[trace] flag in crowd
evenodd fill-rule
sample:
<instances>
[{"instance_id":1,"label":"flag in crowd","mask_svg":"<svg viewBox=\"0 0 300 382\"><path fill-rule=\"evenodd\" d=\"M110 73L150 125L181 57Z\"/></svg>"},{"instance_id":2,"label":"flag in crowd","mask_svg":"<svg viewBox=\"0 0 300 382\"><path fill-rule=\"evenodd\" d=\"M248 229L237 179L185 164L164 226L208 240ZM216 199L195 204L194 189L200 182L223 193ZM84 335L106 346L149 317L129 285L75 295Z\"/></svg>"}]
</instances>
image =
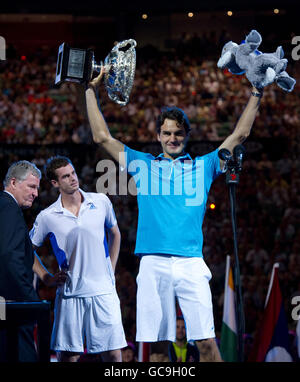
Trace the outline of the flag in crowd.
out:
<instances>
[{"instance_id":1,"label":"flag in crowd","mask_svg":"<svg viewBox=\"0 0 300 382\"><path fill-rule=\"evenodd\" d=\"M288 325L284 309L284 307L282 296L280 288L278 275L279 267L279 263L275 263L273 267L264 309L262 321L258 335L255 339L254 345L249 357L248 361L253 362L294 362L290 353Z\"/></svg>"},{"instance_id":2,"label":"flag in crowd","mask_svg":"<svg viewBox=\"0 0 300 382\"><path fill-rule=\"evenodd\" d=\"M237 347L237 343L238 339L237 334L236 311L235 310L235 291L232 270L230 264L230 256L226 256L226 262L225 285L224 294L223 317L221 330L220 349L221 354L222 358L225 362L236 362L238 359Z\"/></svg>"}]
</instances>

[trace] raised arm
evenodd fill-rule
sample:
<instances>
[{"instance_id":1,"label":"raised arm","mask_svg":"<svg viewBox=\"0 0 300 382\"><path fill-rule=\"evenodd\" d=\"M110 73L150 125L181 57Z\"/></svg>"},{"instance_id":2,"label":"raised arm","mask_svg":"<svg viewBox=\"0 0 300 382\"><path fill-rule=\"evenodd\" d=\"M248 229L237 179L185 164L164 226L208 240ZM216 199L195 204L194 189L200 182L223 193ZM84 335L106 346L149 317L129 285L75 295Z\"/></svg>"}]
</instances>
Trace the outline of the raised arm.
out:
<instances>
[{"instance_id":1,"label":"raised arm","mask_svg":"<svg viewBox=\"0 0 300 382\"><path fill-rule=\"evenodd\" d=\"M228 136L218 149L227 148L231 153L236 145L243 143L249 135L251 131L260 103L260 100L262 96L262 91L257 90L255 87L252 87L251 94L250 98L232 134ZM222 160L221 162L221 168L223 165Z\"/></svg>"},{"instance_id":2,"label":"raised arm","mask_svg":"<svg viewBox=\"0 0 300 382\"><path fill-rule=\"evenodd\" d=\"M124 144L112 137L110 133L105 120L99 108L97 101L96 94L98 90L103 74L103 67L101 71L98 77L97 77L89 83L88 87L85 91L87 112L88 118L92 132L94 142L101 145L121 166L125 167Z\"/></svg>"}]
</instances>

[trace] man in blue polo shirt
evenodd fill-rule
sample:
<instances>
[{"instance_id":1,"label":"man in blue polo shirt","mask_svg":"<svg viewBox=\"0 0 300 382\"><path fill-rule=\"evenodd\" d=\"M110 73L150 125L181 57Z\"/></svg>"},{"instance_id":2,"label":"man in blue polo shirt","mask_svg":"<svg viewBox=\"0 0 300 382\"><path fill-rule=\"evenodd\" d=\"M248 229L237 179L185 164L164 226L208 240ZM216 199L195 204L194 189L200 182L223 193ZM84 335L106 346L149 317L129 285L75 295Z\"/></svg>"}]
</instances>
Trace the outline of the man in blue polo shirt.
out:
<instances>
[{"instance_id":1,"label":"man in blue polo shirt","mask_svg":"<svg viewBox=\"0 0 300 382\"><path fill-rule=\"evenodd\" d=\"M175 341L176 325L175 296L178 301L186 324L187 340L194 340L198 347L201 361L222 361L215 339L214 323L211 293L209 283L212 274L203 260L202 247L203 243L202 226L208 193L213 180L222 172L223 163L218 157L218 151L223 147L232 152L234 147L244 141L250 133L259 105L262 94L256 88L252 88L251 97L233 132L226 139L217 150L192 160L185 150L190 131L190 125L187 117L181 109L174 107L163 109L157 121L157 138L162 147L162 154L157 157L131 149L112 137L97 103L96 93L103 74L103 69L99 76L90 83L86 91L87 111L94 141L99 144L132 175L136 183L139 213L135 253L141 258L137 282L137 329L136 340L142 342Z\"/></svg>"},{"instance_id":2,"label":"man in blue polo shirt","mask_svg":"<svg viewBox=\"0 0 300 382\"><path fill-rule=\"evenodd\" d=\"M183 154L173 160L161 154L156 158L150 154L133 150L125 146L126 167L129 174L134 177L137 188L137 195L139 210L139 215L135 253L140 255L152 253L169 254L180 256L198 257L202 255L203 238L202 233L202 224L205 211L208 192L212 182L221 172L217 150L207 155L192 160L189 154ZM165 109L164 114L174 117L182 112L177 109Z\"/></svg>"}]
</instances>

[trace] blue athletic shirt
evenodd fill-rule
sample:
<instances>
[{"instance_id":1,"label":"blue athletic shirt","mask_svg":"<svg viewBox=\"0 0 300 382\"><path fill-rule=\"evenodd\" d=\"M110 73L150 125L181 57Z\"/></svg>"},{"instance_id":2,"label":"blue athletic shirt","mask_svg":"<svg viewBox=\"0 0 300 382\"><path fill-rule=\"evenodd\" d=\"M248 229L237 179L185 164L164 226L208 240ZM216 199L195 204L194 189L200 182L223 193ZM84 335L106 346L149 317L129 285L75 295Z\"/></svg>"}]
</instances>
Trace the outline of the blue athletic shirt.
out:
<instances>
[{"instance_id":1,"label":"blue athletic shirt","mask_svg":"<svg viewBox=\"0 0 300 382\"><path fill-rule=\"evenodd\" d=\"M203 239L202 226L206 208L207 197L213 180L222 173L218 156L218 149L203 156L192 159L188 153L173 160L166 158L161 154L155 157L151 154L133 150L125 145L126 170L133 178L137 187L138 220L135 254L139 256L147 254L161 254L198 257L203 257L202 251Z\"/></svg>"}]
</instances>

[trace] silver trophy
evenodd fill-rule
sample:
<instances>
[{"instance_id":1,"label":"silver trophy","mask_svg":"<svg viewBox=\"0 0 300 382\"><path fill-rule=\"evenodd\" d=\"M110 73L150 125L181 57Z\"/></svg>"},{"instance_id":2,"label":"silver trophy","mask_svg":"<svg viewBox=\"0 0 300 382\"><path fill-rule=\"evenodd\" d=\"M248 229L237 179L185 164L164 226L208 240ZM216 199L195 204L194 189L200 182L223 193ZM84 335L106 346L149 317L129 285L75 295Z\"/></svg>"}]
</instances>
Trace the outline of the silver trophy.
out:
<instances>
[{"instance_id":1,"label":"silver trophy","mask_svg":"<svg viewBox=\"0 0 300 382\"><path fill-rule=\"evenodd\" d=\"M97 64L94 56L94 52L90 49L85 49L71 48L65 42L59 46L57 62L55 84L58 85L64 82L74 82L86 84L91 80L96 73L100 73L102 67L104 66L104 83L110 99L115 102L121 105L127 105L134 81L136 62L136 40L130 39L118 43L113 48L104 61Z\"/></svg>"}]
</instances>

